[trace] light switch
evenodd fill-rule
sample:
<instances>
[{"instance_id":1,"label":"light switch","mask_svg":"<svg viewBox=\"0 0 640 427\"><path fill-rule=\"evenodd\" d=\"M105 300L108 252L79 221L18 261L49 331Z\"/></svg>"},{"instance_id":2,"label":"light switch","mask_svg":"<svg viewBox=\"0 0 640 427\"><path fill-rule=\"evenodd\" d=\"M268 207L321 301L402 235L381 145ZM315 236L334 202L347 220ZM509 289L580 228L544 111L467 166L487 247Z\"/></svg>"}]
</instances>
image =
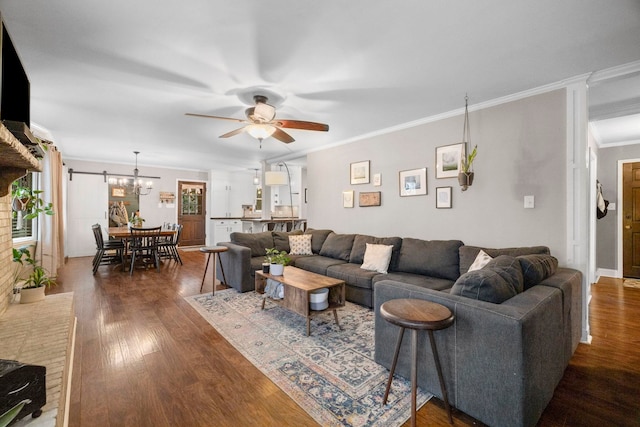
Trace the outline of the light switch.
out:
<instances>
[{"instance_id":1,"label":"light switch","mask_svg":"<svg viewBox=\"0 0 640 427\"><path fill-rule=\"evenodd\" d=\"M616 209L616 203L610 203L608 206L608 210L615 211Z\"/></svg>"},{"instance_id":2,"label":"light switch","mask_svg":"<svg viewBox=\"0 0 640 427\"><path fill-rule=\"evenodd\" d=\"M534 208L535 203L533 195L527 195L529 196L524 196L524 208L530 209Z\"/></svg>"}]
</instances>

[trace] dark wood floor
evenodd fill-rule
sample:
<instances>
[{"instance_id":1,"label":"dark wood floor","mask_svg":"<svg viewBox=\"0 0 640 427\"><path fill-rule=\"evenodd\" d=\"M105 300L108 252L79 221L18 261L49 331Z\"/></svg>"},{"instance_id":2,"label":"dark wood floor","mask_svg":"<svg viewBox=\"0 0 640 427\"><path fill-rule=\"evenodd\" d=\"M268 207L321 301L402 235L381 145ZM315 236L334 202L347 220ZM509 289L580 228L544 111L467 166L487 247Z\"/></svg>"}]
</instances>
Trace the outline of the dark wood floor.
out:
<instances>
[{"instance_id":1,"label":"dark wood floor","mask_svg":"<svg viewBox=\"0 0 640 427\"><path fill-rule=\"evenodd\" d=\"M72 258L59 273L60 285L51 292L73 292L78 323L70 408L70 426L310 426L317 424L285 394L245 359L184 301L183 296L198 294L205 262L204 255L197 251L182 252L184 266L172 262L164 263L160 272L139 270L132 277L113 266L101 266L94 277L91 273L91 258ZM621 281L610 279L593 286L591 306L592 345L580 345L540 422L539 426L639 426L640 420L640 288L623 287ZM434 398L418 412L418 426L449 425L442 402ZM454 425L482 425L461 412L454 411ZM211 291L211 276L209 272L204 290Z\"/></svg>"}]
</instances>

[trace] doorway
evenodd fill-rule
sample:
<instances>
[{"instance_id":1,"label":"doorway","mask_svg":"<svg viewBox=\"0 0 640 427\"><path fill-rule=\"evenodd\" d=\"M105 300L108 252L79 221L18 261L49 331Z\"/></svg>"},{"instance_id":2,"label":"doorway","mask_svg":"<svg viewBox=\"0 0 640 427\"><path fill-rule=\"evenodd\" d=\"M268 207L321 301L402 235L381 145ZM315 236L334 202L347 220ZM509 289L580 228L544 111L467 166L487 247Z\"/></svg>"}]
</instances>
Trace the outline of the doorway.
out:
<instances>
[{"instance_id":1,"label":"doorway","mask_svg":"<svg viewBox=\"0 0 640 427\"><path fill-rule=\"evenodd\" d=\"M180 242L180 246L204 246L206 238L206 183L202 182L178 181L178 191L179 195L178 202L178 223L183 226Z\"/></svg>"},{"instance_id":2,"label":"doorway","mask_svg":"<svg viewBox=\"0 0 640 427\"><path fill-rule=\"evenodd\" d=\"M622 167L622 190L623 210L622 217L623 267L623 277L640 278L640 162L634 162L630 163L624 163Z\"/></svg>"}]
</instances>

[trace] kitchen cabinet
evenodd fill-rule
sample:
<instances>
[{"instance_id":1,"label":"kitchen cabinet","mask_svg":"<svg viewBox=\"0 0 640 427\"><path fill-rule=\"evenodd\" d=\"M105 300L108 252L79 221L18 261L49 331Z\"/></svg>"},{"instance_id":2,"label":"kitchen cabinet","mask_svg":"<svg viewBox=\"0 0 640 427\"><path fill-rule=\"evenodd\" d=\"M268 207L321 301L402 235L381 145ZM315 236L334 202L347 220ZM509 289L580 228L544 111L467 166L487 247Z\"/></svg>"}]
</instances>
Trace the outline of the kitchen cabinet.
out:
<instances>
[{"instance_id":1,"label":"kitchen cabinet","mask_svg":"<svg viewBox=\"0 0 640 427\"><path fill-rule=\"evenodd\" d=\"M245 173L238 174L215 171L211 173L211 202L210 217L215 218L232 218L243 216L242 205L253 205L255 198L255 185L252 184L252 178Z\"/></svg>"},{"instance_id":2,"label":"kitchen cabinet","mask_svg":"<svg viewBox=\"0 0 640 427\"><path fill-rule=\"evenodd\" d=\"M221 242L230 242L230 234L234 232L243 232L241 219L213 219L213 232L214 236L213 240L214 244Z\"/></svg>"}]
</instances>

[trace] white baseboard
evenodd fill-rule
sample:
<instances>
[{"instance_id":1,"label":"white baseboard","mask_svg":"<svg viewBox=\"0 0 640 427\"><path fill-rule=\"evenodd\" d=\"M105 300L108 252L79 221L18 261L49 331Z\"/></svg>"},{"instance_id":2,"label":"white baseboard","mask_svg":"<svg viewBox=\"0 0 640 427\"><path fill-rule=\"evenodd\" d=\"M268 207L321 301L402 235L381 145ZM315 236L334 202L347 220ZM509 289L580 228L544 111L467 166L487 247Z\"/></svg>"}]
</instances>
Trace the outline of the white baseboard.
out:
<instances>
[{"instance_id":1,"label":"white baseboard","mask_svg":"<svg viewBox=\"0 0 640 427\"><path fill-rule=\"evenodd\" d=\"M603 277L622 278L622 274L621 276L618 271L619 270L598 268L596 271L596 283L598 282L600 277Z\"/></svg>"}]
</instances>

